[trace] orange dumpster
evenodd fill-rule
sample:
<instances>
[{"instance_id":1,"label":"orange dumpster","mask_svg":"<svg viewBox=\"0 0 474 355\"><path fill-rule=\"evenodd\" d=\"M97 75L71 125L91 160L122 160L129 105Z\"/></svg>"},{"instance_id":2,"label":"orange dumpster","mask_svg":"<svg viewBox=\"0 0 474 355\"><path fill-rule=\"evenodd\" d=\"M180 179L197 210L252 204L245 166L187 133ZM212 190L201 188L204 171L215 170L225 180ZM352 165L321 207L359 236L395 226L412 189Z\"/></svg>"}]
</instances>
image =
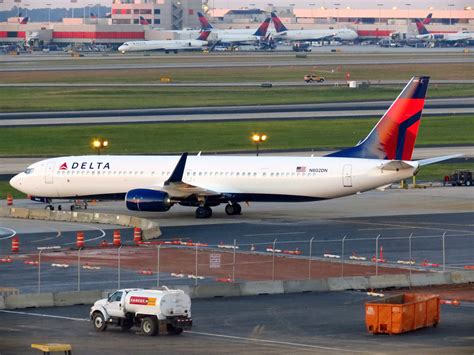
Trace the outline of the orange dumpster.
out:
<instances>
[{"instance_id":1,"label":"orange dumpster","mask_svg":"<svg viewBox=\"0 0 474 355\"><path fill-rule=\"evenodd\" d=\"M368 332L375 334L383 333L388 334L397 334L431 326L436 327L440 319L440 300L438 295L417 294L411 293L406 293L368 302L365 306L366 324Z\"/></svg>"}]
</instances>

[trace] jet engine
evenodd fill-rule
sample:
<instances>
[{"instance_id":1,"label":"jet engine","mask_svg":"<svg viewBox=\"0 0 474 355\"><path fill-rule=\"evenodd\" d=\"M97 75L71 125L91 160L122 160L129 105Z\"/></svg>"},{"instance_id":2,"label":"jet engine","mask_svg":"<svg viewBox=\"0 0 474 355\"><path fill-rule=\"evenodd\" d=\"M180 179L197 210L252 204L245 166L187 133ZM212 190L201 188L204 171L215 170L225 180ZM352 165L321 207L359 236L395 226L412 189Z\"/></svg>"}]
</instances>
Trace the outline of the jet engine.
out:
<instances>
[{"instance_id":1,"label":"jet engine","mask_svg":"<svg viewBox=\"0 0 474 355\"><path fill-rule=\"evenodd\" d=\"M126 195L125 199L127 208L134 211L148 211L163 212L168 211L171 207L173 205L169 196L166 192L153 190L149 189L134 189L129 191Z\"/></svg>"}]
</instances>

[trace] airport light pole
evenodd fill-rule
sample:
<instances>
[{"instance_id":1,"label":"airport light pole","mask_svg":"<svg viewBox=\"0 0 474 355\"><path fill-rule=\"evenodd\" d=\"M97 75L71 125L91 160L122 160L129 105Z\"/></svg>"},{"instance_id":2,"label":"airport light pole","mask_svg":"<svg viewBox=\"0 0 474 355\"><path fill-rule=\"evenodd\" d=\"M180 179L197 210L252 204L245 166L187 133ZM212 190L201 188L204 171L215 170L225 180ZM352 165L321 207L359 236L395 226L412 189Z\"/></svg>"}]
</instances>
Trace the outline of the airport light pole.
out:
<instances>
[{"instance_id":1,"label":"airport light pole","mask_svg":"<svg viewBox=\"0 0 474 355\"><path fill-rule=\"evenodd\" d=\"M382 8L384 4L382 3L378 3L377 6L379 10L378 9L379 17L379 25L381 22L381 6Z\"/></svg>"},{"instance_id":2,"label":"airport light pole","mask_svg":"<svg viewBox=\"0 0 474 355\"><path fill-rule=\"evenodd\" d=\"M410 9L411 3L406 3L405 6L407 6L407 32L409 31L410 17Z\"/></svg>"},{"instance_id":3,"label":"airport light pole","mask_svg":"<svg viewBox=\"0 0 474 355\"><path fill-rule=\"evenodd\" d=\"M452 7L456 6L454 5L456 4L448 4L449 10L449 25L452 25Z\"/></svg>"},{"instance_id":4,"label":"airport light pole","mask_svg":"<svg viewBox=\"0 0 474 355\"><path fill-rule=\"evenodd\" d=\"M335 8L336 12L336 23L338 23L338 10L339 8L338 7L342 4L338 3L334 3Z\"/></svg>"},{"instance_id":5,"label":"airport light pole","mask_svg":"<svg viewBox=\"0 0 474 355\"><path fill-rule=\"evenodd\" d=\"M48 6L48 23L51 23L51 8L52 4L49 3L45 5Z\"/></svg>"},{"instance_id":6,"label":"airport light pole","mask_svg":"<svg viewBox=\"0 0 474 355\"><path fill-rule=\"evenodd\" d=\"M254 133L252 136L252 140L256 145L256 155L259 156L259 145L267 140L267 135L263 133Z\"/></svg>"},{"instance_id":7,"label":"airport light pole","mask_svg":"<svg viewBox=\"0 0 474 355\"><path fill-rule=\"evenodd\" d=\"M100 155L101 151L101 149L106 149L104 148L108 147L108 141L103 139L94 139L92 143L93 147L93 148L97 150L97 154Z\"/></svg>"}]
</instances>

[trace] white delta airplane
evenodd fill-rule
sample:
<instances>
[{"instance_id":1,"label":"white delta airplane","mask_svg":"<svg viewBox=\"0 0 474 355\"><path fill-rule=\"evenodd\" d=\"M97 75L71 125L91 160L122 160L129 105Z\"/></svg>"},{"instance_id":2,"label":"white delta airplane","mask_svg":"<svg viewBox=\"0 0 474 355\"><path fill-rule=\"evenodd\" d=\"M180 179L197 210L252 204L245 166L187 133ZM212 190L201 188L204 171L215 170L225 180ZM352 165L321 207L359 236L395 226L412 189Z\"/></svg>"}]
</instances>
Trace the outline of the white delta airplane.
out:
<instances>
[{"instance_id":1,"label":"white delta airplane","mask_svg":"<svg viewBox=\"0 0 474 355\"><path fill-rule=\"evenodd\" d=\"M211 31L202 31L197 39L183 40L160 40L138 41L132 41L123 43L117 50L123 54L123 53L135 51L153 51L151 50L159 51L159 50L163 51L167 54L170 52L178 53L179 50L197 50L202 48L208 45L207 38Z\"/></svg>"},{"instance_id":2,"label":"white delta airplane","mask_svg":"<svg viewBox=\"0 0 474 355\"><path fill-rule=\"evenodd\" d=\"M277 15L272 11L271 16L276 32L277 33L273 36L277 39L281 39L291 41L315 41L335 39L346 41L351 41L357 39L358 35L356 31L347 28L333 29L316 30L310 29L294 30L290 30L285 26Z\"/></svg>"},{"instance_id":3,"label":"white delta airplane","mask_svg":"<svg viewBox=\"0 0 474 355\"><path fill-rule=\"evenodd\" d=\"M175 204L197 207L196 218L209 218L212 214L211 208L226 203L225 212L229 215L241 214L241 202L259 201L272 202L296 202L315 201L347 196L381 187L410 177L417 173L421 166L457 157L463 154L446 156L416 161L411 160L425 99L429 77L413 77L366 138L353 147L341 150L323 157L231 156L188 156L187 152L179 156L75 156L54 158L36 162L10 180L11 186L38 201L49 203L48 208L52 209L51 200L56 199L125 199L127 208L136 211L159 212L167 211Z\"/></svg>"},{"instance_id":4,"label":"white delta airplane","mask_svg":"<svg viewBox=\"0 0 474 355\"><path fill-rule=\"evenodd\" d=\"M445 33L430 33L424 25L425 23L419 19L416 19L415 21L417 28L419 34L415 36L418 39L429 42L459 42L474 41L474 32L467 32Z\"/></svg>"}]
</instances>

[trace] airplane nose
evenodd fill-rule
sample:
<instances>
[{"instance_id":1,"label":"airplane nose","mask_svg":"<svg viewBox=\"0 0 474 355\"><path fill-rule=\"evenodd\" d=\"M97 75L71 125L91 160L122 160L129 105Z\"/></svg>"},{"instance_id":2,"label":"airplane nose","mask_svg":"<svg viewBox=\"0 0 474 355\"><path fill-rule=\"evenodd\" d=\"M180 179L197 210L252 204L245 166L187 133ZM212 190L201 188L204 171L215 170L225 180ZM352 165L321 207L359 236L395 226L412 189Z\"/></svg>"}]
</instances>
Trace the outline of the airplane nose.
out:
<instances>
[{"instance_id":1,"label":"airplane nose","mask_svg":"<svg viewBox=\"0 0 474 355\"><path fill-rule=\"evenodd\" d=\"M21 186L21 177L20 179L19 175L15 175L9 182L12 187L18 190L20 190Z\"/></svg>"}]
</instances>

